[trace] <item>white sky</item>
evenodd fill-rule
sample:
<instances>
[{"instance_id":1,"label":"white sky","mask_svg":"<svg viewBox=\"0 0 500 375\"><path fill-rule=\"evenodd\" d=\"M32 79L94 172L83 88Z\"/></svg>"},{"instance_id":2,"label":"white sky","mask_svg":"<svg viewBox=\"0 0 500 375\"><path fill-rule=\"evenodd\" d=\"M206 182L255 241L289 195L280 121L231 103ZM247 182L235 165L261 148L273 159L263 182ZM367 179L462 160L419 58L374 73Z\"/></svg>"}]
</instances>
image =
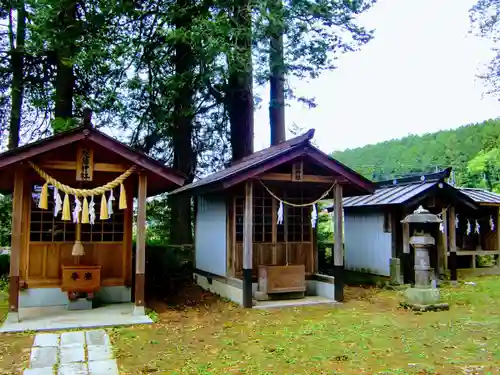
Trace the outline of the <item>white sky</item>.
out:
<instances>
[{"instance_id":1,"label":"white sky","mask_svg":"<svg viewBox=\"0 0 500 375\"><path fill-rule=\"evenodd\" d=\"M482 82L477 78L478 70L492 57L489 42L470 35L470 24L468 12L475 0L380 0L373 8L362 16L361 21L365 26L375 29L375 38L360 51L342 56L335 71L322 75L319 79L311 82L291 82L299 95L316 96L318 108L310 109L295 103L287 108L286 119L288 128L293 122L305 129L316 128L315 140L322 150L328 152L335 150L356 147L413 134L419 134L457 127L466 124L500 116L500 102L493 98L482 96L486 90ZM259 92L264 100L261 107L255 114L255 148L260 149L269 146L268 87Z\"/></svg>"}]
</instances>

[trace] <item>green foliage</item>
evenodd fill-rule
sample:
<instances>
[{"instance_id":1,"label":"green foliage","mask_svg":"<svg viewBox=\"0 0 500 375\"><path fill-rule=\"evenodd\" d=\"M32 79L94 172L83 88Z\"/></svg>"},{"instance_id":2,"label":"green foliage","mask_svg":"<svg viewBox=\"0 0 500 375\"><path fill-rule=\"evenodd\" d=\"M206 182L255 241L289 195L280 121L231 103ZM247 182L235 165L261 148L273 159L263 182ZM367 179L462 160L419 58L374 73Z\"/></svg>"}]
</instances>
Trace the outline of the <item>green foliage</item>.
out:
<instances>
[{"instance_id":1,"label":"green foliage","mask_svg":"<svg viewBox=\"0 0 500 375\"><path fill-rule=\"evenodd\" d=\"M321 211L330 205L332 205L327 203L321 203L321 201L318 205L318 209L317 232L317 239L319 243L325 242L329 242L333 241L333 236L332 221L330 215L323 213Z\"/></svg>"},{"instance_id":2,"label":"green foliage","mask_svg":"<svg viewBox=\"0 0 500 375\"><path fill-rule=\"evenodd\" d=\"M0 277L9 275L10 267L10 255L6 254L1 254L0 257Z\"/></svg>"},{"instance_id":3,"label":"green foliage","mask_svg":"<svg viewBox=\"0 0 500 375\"><path fill-rule=\"evenodd\" d=\"M375 180L382 180L409 174L427 172L452 166L454 170L457 184L468 187L486 187L494 190L499 182L500 174L497 168L500 145L500 119L492 119L480 123L463 126L453 130L448 130L420 136L412 135L401 139L388 141L353 149L349 149L333 153L333 157L353 168L368 178Z\"/></svg>"},{"instance_id":4,"label":"green foliage","mask_svg":"<svg viewBox=\"0 0 500 375\"><path fill-rule=\"evenodd\" d=\"M0 276L0 292L7 293L8 293L9 287L9 280L8 275L9 274Z\"/></svg>"},{"instance_id":5,"label":"green foliage","mask_svg":"<svg viewBox=\"0 0 500 375\"><path fill-rule=\"evenodd\" d=\"M0 247L10 246L11 230L12 201L11 196L5 196L0 194Z\"/></svg>"}]
</instances>

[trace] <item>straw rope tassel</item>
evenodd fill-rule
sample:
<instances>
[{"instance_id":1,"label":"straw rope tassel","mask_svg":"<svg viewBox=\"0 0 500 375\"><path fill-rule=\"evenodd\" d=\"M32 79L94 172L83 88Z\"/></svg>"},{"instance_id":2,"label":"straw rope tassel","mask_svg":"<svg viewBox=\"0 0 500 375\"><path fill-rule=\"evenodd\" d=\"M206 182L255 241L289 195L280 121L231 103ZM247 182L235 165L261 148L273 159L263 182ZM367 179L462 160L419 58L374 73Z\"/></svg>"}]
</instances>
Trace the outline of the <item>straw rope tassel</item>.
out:
<instances>
[{"instance_id":1,"label":"straw rope tassel","mask_svg":"<svg viewBox=\"0 0 500 375\"><path fill-rule=\"evenodd\" d=\"M109 219L108 209L107 205L106 196L104 193L102 195L100 211L100 218L101 220L105 220Z\"/></svg>"},{"instance_id":2,"label":"straw rope tassel","mask_svg":"<svg viewBox=\"0 0 500 375\"><path fill-rule=\"evenodd\" d=\"M69 195L67 194L65 194L64 201L63 200L62 220L65 221L70 221L72 220L70 206Z\"/></svg>"},{"instance_id":3,"label":"straw rope tassel","mask_svg":"<svg viewBox=\"0 0 500 375\"><path fill-rule=\"evenodd\" d=\"M43 209L48 209L48 183L45 183L42 187L38 208Z\"/></svg>"},{"instance_id":4,"label":"straw rope tassel","mask_svg":"<svg viewBox=\"0 0 500 375\"><path fill-rule=\"evenodd\" d=\"M124 185L122 184L124 183L120 184L120 191L119 204L119 208L120 210L127 209L127 204L126 191Z\"/></svg>"},{"instance_id":5,"label":"straw rope tassel","mask_svg":"<svg viewBox=\"0 0 500 375\"><path fill-rule=\"evenodd\" d=\"M76 189L64 184L63 184L52 177L32 162L29 162L29 165L47 182L55 187L59 190L67 194L73 195L77 197L88 197L95 196L103 194L108 191L117 187L121 184L135 171L136 167L134 166L131 167L121 175L112 181L100 187L92 189Z\"/></svg>"},{"instance_id":6,"label":"straw rope tassel","mask_svg":"<svg viewBox=\"0 0 500 375\"><path fill-rule=\"evenodd\" d=\"M86 196L83 200L83 204L81 222L83 224L88 224L89 222L89 204L87 199Z\"/></svg>"}]
</instances>

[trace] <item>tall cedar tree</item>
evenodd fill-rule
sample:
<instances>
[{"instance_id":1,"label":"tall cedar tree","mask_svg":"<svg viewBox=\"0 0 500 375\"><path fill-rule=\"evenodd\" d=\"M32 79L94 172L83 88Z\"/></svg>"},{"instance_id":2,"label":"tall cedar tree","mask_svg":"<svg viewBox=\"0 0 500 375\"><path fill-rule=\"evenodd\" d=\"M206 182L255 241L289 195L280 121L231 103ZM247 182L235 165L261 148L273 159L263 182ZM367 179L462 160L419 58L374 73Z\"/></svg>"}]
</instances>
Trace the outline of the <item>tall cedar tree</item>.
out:
<instances>
[{"instance_id":1,"label":"tall cedar tree","mask_svg":"<svg viewBox=\"0 0 500 375\"><path fill-rule=\"evenodd\" d=\"M271 145L276 145L286 140L285 112L285 76L284 71L285 67L284 54L284 26L283 5L281 0L269 0L268 12L272 15L269 21L270 53L269 51L270 74L269 80L270 88L269 118L270 124Z\"/></svg>"},{"instance_id":2,"label":"tall cedar tree","mask_svg":"<svg viewBox=\"0 0 500 375\"><path fill-rule=\"evenodd\" d=\"M253 89L252 48L252 28L251 5L249 0L234 0L231 15L233 26L231 43L233 48L228 57L228 79L226 95L226 108L228 113L230 124L230 134L232 153L232 159L235 161L240 159L253 153L254 124Z\"/></svg>"},{"instance_id":3,"label":"tall cedar tree","mask_svg":"<svg viewBox=\"0 0 500 375\"><path fill-rule=\"evenodd\" d=\"M195 83L194 70L197 64L195 54L186 35L190 34L191 30L190 26L197 7L192 0L178 0L173 19L173 23L177 32L177 37L174 44L174 53L173 62L178 89L174 92L173 127L172 139L173 149L173 167L187 176L186 184L192 182L194 178L196 166L196 155L193 150L192 141L193 132ZM191 199L186 195L168 200L171 210L170 240L175 244L192 244L191 209Z\"/></svg>"},{"instance_id":4,"label":"tall cedar tree","mask_svg":"<svg viewBox=\"0 0 500 375\"><path fill-rule=\"evenodd\" d=\"M24 0L17 0L16 7L17 12L16 21L15 44L14 43L13 18L13 9L10 10L9 25L9 30L11 57L11 69L12 73L11 94L11 105L8 149L18 148L19 144L22 112L24 92L24 51L26 32L26 13Z\"/></svg>"}]
</instances>

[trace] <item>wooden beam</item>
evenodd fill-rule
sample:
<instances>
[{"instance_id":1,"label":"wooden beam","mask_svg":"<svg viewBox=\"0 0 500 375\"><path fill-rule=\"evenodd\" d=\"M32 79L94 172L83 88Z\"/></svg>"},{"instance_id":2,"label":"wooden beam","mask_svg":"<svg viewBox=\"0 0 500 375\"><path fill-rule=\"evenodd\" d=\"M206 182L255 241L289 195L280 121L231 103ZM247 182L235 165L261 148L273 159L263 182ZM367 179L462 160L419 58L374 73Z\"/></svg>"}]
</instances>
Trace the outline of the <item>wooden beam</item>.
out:
<instances>
[{"instance_id":1,"label":"wooden beam","mask_svg":"<svg viewBox=\"0 0 500 375\"><path fill-rule=\"evenodd\" d=\"M12 212L11 243L10 268L9 287L9 314L12 315L8 318L18 322L19 318L18 312L19 306L19 289L20 257L22 249L24 236L22 223L23 213L24 190L25 186L24 181L24 176L25 170L23 165L16 167L14 179L13 206Z\"/></svg>"},{"instance_id":2,"label":"wooden beam","mask_svg":"<svg viewBox=\"0 0 500 375\"><path fill-rule=\"evenodd\" d=\"M328 183L332 184L336 182L339 183L344 183L349 182L345 178L340 176L336 177L332 176L310 175L303 175L302 180L298 181L292 179L292 173L265 173L257 177L262 180L275 181L282 181L305 182Z\"/></svg>"},{"instance_id":3,"label":"wooden beam","mask_svg":"<svg viewBox=\"0 0 500 375\"><path fill-rule=\"evenodd\" d=\"M335 300L341 303L344 299L344 259L343 236L343 208L342 203L343 197L342 186L337 184L334 189L334 262L335 290Z\"/></svg>"},{"instance_id":4,"label":"wooden beam","mask_svg":"<svg viewBox=\"0 0 500 375\"><path fill-rule=\"evenodd\" d=\"M144 306L145 266L145 254L146 232L146 208L147 186L147 177L145 173L141 172L138 179L138 207L137 224L136 247L136 265L135 288L135 304L134 315L145 315Z\"/></svg>"},{"instance_id":5,"label":"wooden beam","mask_svg":"<svg viewBox=\"0 0 500 375\"><path fill-rule=\"evenodd\" d=\"M448 208L448 231L449 253L448 266L450 270L450 281L457 281L457 269L456 234L456 219L455 208L453 205Z\"/></svg>"},{"instance_id":6,"label":"wooden beam","mask_svg":"<svg viewBox=\"0 0 500 375\"><path fill-rule=\"evenodd\" d=\"M243 306L246 308L252 308L253 304L252 291L252 258L253 260L252 251L253 243L252 239L253 235L253 183L251 180L246 182L245 187L245 202L244 207L243 230Z\"/></svg>"},{"instance_id":7,"label":"wooden beam","mask_svg":"<svg viewBox=\"0 0 500 375\"><path fill-rule=\"evenodd\" d=\"M76 170L76 161L47 161L40 164L40 167L43 169L70 170ZM111 172L118 173L118 172L122 173L126 171L127 167L123 165L119 164L105 163L94 163L94 171L101 172Z\"/></svg>"}]
</instances>

